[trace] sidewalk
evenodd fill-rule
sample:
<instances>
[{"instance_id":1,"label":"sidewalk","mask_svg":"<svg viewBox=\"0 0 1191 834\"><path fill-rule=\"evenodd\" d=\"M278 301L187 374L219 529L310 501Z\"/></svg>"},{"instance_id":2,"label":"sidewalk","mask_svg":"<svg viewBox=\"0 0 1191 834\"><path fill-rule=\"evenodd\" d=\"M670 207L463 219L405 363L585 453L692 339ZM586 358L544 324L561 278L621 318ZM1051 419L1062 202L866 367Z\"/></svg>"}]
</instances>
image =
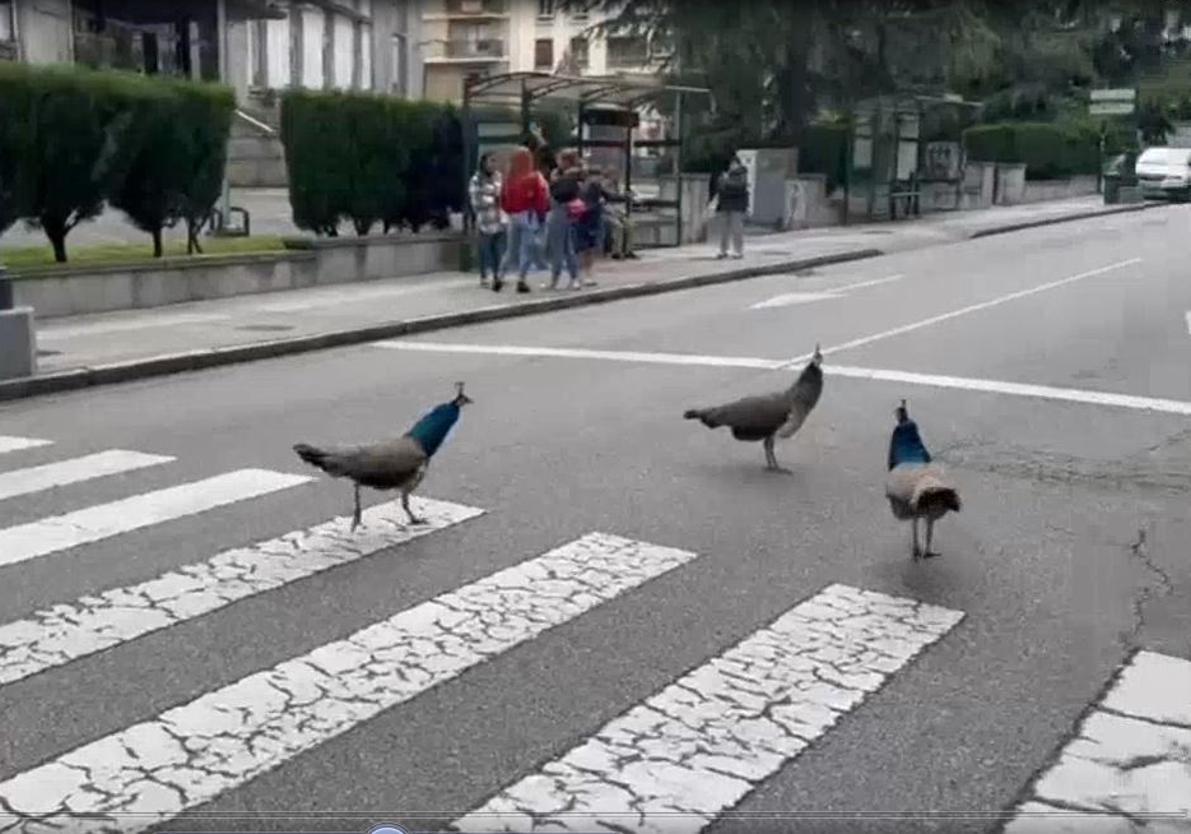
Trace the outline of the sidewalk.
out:
<instances>
[{"instance_id":1,"label":"sidewalk","mask_svg":"<svg viewBox=\"0 0 1191 834\"><path fill-rule=\"evenodd\" d=\"M597 274L598 286L576 291L539 289L544 273L530 274L531 294L517 295L510 283L500 295L478 287L478 276L455 272L238 297L141 310L41 321L38 327L39 375L21 380L0 381L1 400L382 339L481 322L778 273L962 241L1019 228L1142 209L1146 205L1104 206L1099 197L938 215L925 219L748 236L744 260L716 260L712 243L640 252L639 260L601 262Z\"/></svg>"}]
</instances>

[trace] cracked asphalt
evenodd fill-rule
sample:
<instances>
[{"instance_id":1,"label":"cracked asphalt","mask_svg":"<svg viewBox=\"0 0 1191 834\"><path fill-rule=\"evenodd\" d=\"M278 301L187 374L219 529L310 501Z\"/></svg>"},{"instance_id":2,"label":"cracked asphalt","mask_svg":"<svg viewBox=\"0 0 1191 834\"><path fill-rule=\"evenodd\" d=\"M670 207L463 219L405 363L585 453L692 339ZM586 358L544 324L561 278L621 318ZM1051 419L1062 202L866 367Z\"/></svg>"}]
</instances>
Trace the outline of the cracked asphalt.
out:
<instances>
[{"instance_id":1,"label":"cracked asphalt","mask_svg":"<svg viewBox=\"0 0 1191 834\"><path fill-rule=\"evenodd\" d=\"M289 449L294 442L352 442L396 434L464 379L473 400L419 490L425 497L483 511L390 548L384 526L335 551L339 528L323 531L333 555L316 565L284 560L285 547L261 547L350 511L350 488L329 478L0 569L2 622L59 623L71 637L0 664L0 784L76 758L76 770L53 772L125 831L144 826L116 801L190 809L161 831L358 831L380 818L443 830L557 764L561 780L581 778L568 755L611 756L612 780L585 788L612 808L635 736L618 734L637 709L672 717L701 707L683 692L768 693L814 684L860 702L846 711L788 713L802 746L765 754L776 737L718 736L689 807L711 821L707 833L771 828L776 814L802 814L814 831L998 831L996 815L1022 801L1061 802L1093 777L1056 769L1067 743L1113 733L1114 710L1143 723L1135 708L1093 708L1123 665L1153 653L1191 659L1191 432L1186 415L831 375L832 364L1191 401L1191 294L1186 247L1191 208L1173 207L1037 229L816 270L432 334L418 340L784 359L851 342L1134 258L1141 262L827 354L823 398L799 433L776 450L789 475L764 472L761 449L680 419L684 409L787 386L792 372L586 359L348 348L0 405L0 434L54 439L55 446L5 454L7 469L112 448L175 456L175 464L6 499L0 526L11 526L246 466L310 475ZM653 572L625 574L622 594L521 609L514 588L468 598L486 631L473 643L449 630L398 659L354 637L430 610L445 596L593 533L657 545ZM864 654L788 677L767 677L763 653L802 651L794 634L748 639L837 584L963 615L895 669ZM893 409L902 397L965 501L935 528L940 559L911 562L908 526L894 522L881 488ZM154 605L202 617L109 620L112 590L168 575ZM187 737L185 718L255 741L238 747ZM804 303L749 309L786 292L820 293L861 281L872 285ZM1173 762L1170 745L1113 752L1118 763ZM740 643L753 666L720 660L704 683L699 670ZM188 569L230 551L226 574ZM0 645L27 633L0 624ZM670 717L659 739L684 732ZM1171 685L1151 668L1148 689ZM290 703L279 725L268 706ZM18 830L54 831L51 819Z\"/></svg>"}]
</instances>

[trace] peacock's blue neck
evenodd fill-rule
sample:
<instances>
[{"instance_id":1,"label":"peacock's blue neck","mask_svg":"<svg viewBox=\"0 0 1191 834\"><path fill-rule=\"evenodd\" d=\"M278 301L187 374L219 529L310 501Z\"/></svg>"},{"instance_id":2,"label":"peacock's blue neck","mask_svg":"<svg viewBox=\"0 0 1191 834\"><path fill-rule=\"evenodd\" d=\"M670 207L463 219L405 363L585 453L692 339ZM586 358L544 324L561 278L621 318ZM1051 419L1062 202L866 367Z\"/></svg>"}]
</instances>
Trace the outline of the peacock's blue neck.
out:
<instances>
[{"instance_id":1,"label":"peacock's blue neck","mask_svg":"<svg viewBox=\"0 0 1191 834\"><path fill-rule=\"evenodd\" d=\"M417 441L428 456L433 456L445 440L459 417L460 409L458 405L452 402L439 404L429 413L420 419L407 434Z\"/></svg>"},{"instance_id":2,"label":"peacock's blue neck","mask_svg":"<svg viewBox=\"0 0 1191 834\"><path fill-rule=\"evenodd\" d=\"M901 464L912 463L926 464L931 462L931 457L921 438L916 424L911 420L906 420L896 426L892 434L890 445L888 466L890 470Z\"/></svg>"}]
</instances>

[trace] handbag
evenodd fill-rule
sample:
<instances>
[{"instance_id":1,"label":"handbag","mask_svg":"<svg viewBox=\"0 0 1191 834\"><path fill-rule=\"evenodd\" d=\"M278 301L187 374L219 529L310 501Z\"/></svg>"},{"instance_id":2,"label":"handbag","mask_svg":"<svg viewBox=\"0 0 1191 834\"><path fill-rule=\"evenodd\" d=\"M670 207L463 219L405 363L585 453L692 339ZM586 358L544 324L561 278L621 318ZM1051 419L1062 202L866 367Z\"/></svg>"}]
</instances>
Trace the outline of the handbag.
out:
<instances>
[{"instance_id":1,"label":"handbag","mask_svg":"<svg viewBox=\"0 0 1191 834\"><path fill-rule=\"evenodd\" d=\"M585 201L580 197L576 197L565 204L566 212L569 219L573 221L577 221L581 219L586 212L587 208Z\"/></svg>"}]
</instances>

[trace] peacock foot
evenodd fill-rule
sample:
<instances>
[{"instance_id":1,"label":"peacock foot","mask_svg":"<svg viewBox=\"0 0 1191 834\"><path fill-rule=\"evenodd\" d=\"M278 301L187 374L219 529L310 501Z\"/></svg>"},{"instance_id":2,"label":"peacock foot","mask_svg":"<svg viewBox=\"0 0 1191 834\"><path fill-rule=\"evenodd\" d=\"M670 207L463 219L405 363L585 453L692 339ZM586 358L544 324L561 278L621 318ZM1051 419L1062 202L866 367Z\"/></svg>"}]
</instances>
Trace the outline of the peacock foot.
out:
<instances>
[{"instance_id":1,"label":"peacock foot","mask_svg":"<svg viewBox=\"0 0 1191 834\"><path fill-rule=\"evenodd\" d=\"M927 559L938 557L942 554L937 551L925 551L922 558Z\"/></svg>"}]
</instances>

